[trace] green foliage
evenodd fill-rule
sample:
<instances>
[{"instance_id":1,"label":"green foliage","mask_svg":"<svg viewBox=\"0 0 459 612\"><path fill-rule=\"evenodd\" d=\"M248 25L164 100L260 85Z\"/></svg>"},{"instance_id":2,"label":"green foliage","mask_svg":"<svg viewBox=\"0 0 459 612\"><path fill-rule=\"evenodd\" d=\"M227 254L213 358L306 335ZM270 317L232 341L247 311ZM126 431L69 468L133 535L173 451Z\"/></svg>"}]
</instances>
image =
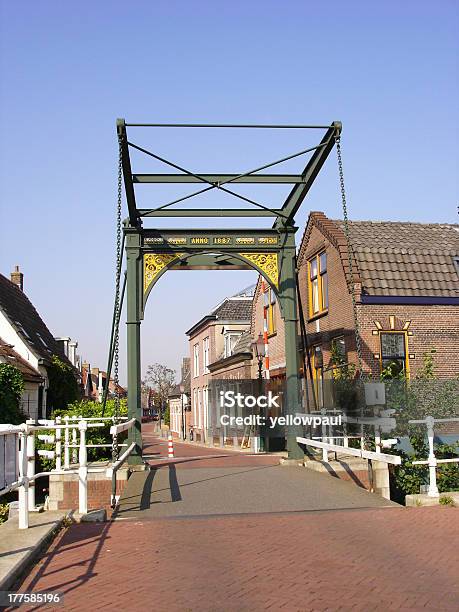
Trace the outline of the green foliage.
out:
<instances>
[{"instance_id":1,"label":"green foliage","mask_svg":"<svg viewBox=\"0 0 459 612\"><path fill-rule=\"evenodd\" d=\"M441 496L439 499L439 503L440 505L449 506L453 506L454 508L455 504L453 498L450 496Z\"/></svg>"},{"instance_id":2,"label":"green foliage","mask_svg":"<svg viewBox=\"0 0 459 612\"><path fill-rule=\"evenodd\" d=\"M164 422L164 424L169 426L170 424L170 407L168 403L167 406L164 412L163 418Z\"/></svg>"},{"instance_id":3,"label":"green foliage","mask_svg":"<svg viewBox=\"0 0 459 612\"><path fill-rule=\"evenodd\" d=\"M64 416L81 416L85 418L102 417L102 404L94 401L78 401L68 405L67 409L55 410L51 418L61 417L64 423ZM88 428L86 435L87 444L112 444L112 439L110 432L111 421L100 421L106 423L103 428ZM111 447L105 448L88 448L88 461L102 461L111 459ZM55 461L42 457L36 458L39 465L36 471L48 471L54 468ZM107 400L104 417L110 417L114 415L115 405L115 400ZM122 399L120 402L119 416L127 416L127 401ZM44 449L51 450L55 447L37 440L37 449ZM124 433L118 437L118 443L123 443L128 434ZM63 441L64 434L61 435ZM45 431L40 433L49 433Z\"/></svg>"},{"instance_id":4,"label":"green foliage","mask_svg":"<svg viewBox=\"0 0 459 612\"><path fill-rule=\"evenodd\" d=\"M9 504L0 504L0 524L5 522L8 518L9 512Z\"/></svg>"},{"instance_id":5,"label":"green foliage","mask_svg":"<svg viewBox=\"0 0 459 612\"><path fill-rule=\"evenodd\" d=\"M399 450L393 451L402 456L402 464L392 469L393 481L401 496L419 493L421 485L427 484L429 479L427 466L413 465L413 461L426 460L429 453L425 424L410 424L409 420L424 420L429 414L436 419L454 417L456 413L457 398L459 394L459 381L455 379L437 380L435 376L435 367L433 351L424 353L422 366L413 380L408 380L402 376L385 380L387 408L394 410L397 426L393 434L401 438L408 437L413 451L408 453ZM437 465L437 485L440 492L455 490L459 490L459 463L449 463ZM457 443L452 445L442 444L435 445L435 456L440 459L457 457L459 449Z\"/></svg>"},{"instance_id":6,"label":"green foliage","mask_svg":"<svg viewBox=\"0 0 459 612\"><path fill-rule=\"evenodd\" d=\"M70 364L61 360L57 355L52 356L52 364L47 370L49 382L48 397L48 407L53 411L67 407L67 405L78 400L80 396L80 391L74 369Z\"/></svg>"},{"instance_id":7,"label":"green foliage","mask_svg":"<svg viewBox=\"0 0 459 612\"><path fill-rule=\"evenodd\" d=\"M413 447L413 453L406 453L402 451L396 451L402 458L401 466L397 466L392 470L395 486L402 496L409 494L416 494L420 492L420 486L429 483L429 473L428 466L417 465L413 465L413 461L426 460L429 453L428 445L425 437L419 436L411 436L410 441ZM436 471L437 479L437 485L440 492L445 492L459 490L459 463L446 463L444 464L438 464ZM444 459L457 457L459 450L459 443L451 445L445 444L438 444L434 446L435 455L437 459Z\"/></svg>"},{"instance_id":8,"label":"green foliage","mask_svg":"<svg viewBox=\"0 0 459 612\"><path fill-rule=\"evenodd\" d=\"M429 352L423 352L423 366L418 372L416 376L416 380L432 380L435 378L434 363L433 354L434 350Z\"/></svg>"},{"instance_id":9,"label":"green foliage","mask_svg":"<svg viewBox=\"0 0 459 612\"><path fill-rule=\"evenodd\" d=\"M27 417L20 411L20 403L21 397L24 387L24 382L23 377L18 368L10 364L0 363L0 422L4 423L15 424L23 423Z\"/></svg>"},{"instance_id":10,"label":"green foliage","mask_svg":"<svg viewBox=\"0 0 459 612\"><path fill-rule=\"evenodd\" d=\"M327 368L332 371L332 375L333 395L336 405L347 414L358 406L359 402L359 388L355 381L356 369L356 365L348 363L340 352L336 344L332 343L330 361Z\"/></svg>"}]
</instances>

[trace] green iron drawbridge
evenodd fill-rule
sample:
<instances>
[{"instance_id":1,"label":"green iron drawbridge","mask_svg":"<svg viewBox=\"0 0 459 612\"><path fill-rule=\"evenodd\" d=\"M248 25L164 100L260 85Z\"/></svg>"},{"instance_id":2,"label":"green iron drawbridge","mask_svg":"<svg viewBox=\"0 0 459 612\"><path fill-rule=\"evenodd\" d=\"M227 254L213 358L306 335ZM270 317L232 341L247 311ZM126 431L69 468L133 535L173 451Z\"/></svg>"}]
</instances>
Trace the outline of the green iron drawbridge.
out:
<instances>
[{"instance_id":1,"label":"green iron drawbridge","mask_svg":"<svg viewBox=\"0 0 459 612\"><path fill-rule=\"evenodd\" d=\"M115 300L107 372L108 381L112 373L116 390L118 386L119 322L125 294L127 303L127 362L128 416L136 419L136 426L131 429L129 443L137 443L129 459L131 464L142 463L140 329L148 297L155 284L166 271L172 269L257 270L276 293L285 327L286 385L285 415L296 414L301 404L300 354L298 348L298 315L303 345L303 371L311 373L310 364L306 364L308 351L303 309L298 307L299 294L296 263L295 216L332 149L336 146L345 231L348 243L349 279L353 278L352 252L350 246L340 144L342 125L336 121L328 125L152 124L130 124L118 118L117 135L119 144ZM314 130L323 132L320 143L241 174L218 174L193 172L129 140L127 128L231 129ZM274 221L270 229L147 229L142 226L143 218L214 217L219 218L270 217ZM156 185L164 183L198 183L200 188L184 196L149 209L137 207L135 186L142 184ZM231 190L231 184L277 184L292 185L291 190L282 205L277 208L270 207ZM178 208L173 206L213 190L223 192L244 203L245 208ZM136 173L131 166L130 150L135 150L163 164L174 172L169 174L154 174ZM309 159L301 174L282 174L262 173L267 169L308 154ZM291 427L286 442L289 459L303 458L303 452L295 438L303 433ZM128 216L122 224L123 183ZM114 420L119 417L119 395L116 391ZM359 363L360 357L358 326L354 316ZM113 442L114 459L119 455L116 435ZM123 252L126 252L126 271L122 274ZM108 390L108 384L103 401L105 406ZM350 290L353 297L353 283L350 279Z\"/></svg>"}]
</instances>

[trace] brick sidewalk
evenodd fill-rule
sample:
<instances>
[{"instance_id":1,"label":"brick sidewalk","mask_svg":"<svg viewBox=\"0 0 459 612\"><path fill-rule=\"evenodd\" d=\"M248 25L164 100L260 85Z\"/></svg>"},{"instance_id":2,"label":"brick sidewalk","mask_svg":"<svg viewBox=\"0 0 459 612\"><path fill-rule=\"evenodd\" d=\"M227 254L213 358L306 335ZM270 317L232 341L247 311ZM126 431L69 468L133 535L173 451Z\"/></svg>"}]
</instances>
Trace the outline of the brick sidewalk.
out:
<instances>
[{"instance_id":1,"label":"brick sidewalk","mask_svg":"<svg viewBox=\"0 0 459 612\"><path fill-rule=\"evenodd\" d=\"M424 610L446 611L459 609L457 578L459 539L459 513L456 508L401 508L200 518L116 522L104 525L72 525L58 540L22 585L21 590L59 590L65 593L65 610L114 609L134 611L177 612L191 611L214 612L256 612L260 610L313 611L361 610L366 611Z\"/></svg>"}]
</instances>

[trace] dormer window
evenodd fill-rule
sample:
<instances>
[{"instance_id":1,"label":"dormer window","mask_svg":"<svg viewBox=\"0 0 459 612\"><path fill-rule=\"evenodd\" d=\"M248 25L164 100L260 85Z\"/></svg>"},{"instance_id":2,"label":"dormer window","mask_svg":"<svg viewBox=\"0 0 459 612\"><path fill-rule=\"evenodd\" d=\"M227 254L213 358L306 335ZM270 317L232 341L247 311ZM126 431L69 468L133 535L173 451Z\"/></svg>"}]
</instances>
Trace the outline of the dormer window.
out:
<instances>
[{"instance_id":1,"label":"dormer window","mask_svg":"<svg viewBox=\"0 0 459 612\"><path fill-rule=\"evenodd\" d=\"M237 342L240 337L242 332L228 331L224 333L224 359L232 355L235 346Z\"/></svg>"}]
</instances>

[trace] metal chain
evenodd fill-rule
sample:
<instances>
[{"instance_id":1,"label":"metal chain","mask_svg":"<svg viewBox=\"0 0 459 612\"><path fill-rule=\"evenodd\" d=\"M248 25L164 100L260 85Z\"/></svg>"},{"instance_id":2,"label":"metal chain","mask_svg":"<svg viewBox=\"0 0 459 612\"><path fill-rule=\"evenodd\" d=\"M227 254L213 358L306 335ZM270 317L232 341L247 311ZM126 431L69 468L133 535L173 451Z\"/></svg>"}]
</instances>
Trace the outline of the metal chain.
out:
<instances>
[{"instance_id":1,"label":"metal chain","mask_svg":"<svg viewBox=\"0 0 459 612\"><path fill-rule=\"evenodd\" d=\"M358 319L356 299L355 293L353 257L350 235L347 207L341 151L340 138L340 134L335 135L338 164L340 187L342 203L344 227L344 232L346 240L348 255L349 273L350 279L349 279L353 309L353 313L355 330L355 337L358 362L359 377L362 378L363 374L362 365L363 364L361 343L360 328Z\"/></svg>"},{"instance_id":2,"label":"metal chain","mask_svg":"<svg viewBox=\"0 0 459 612\"><path fill-rule=\"evenodd\" d=\"M119 377L119 331L120 309L120 288L121 266L121 240L122 192L122 143L120 137L119 143L118 178L117 208L116 229L116 276L115 299L115 319L114 342L114 373L113 377L115 389L113 423L118 425L120 412ZM113 461L117 460L119 456L119 448L117 434L114 433L112 443L112 455Z\"/></svg>"}]
</instances>

